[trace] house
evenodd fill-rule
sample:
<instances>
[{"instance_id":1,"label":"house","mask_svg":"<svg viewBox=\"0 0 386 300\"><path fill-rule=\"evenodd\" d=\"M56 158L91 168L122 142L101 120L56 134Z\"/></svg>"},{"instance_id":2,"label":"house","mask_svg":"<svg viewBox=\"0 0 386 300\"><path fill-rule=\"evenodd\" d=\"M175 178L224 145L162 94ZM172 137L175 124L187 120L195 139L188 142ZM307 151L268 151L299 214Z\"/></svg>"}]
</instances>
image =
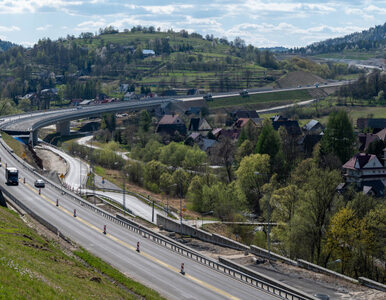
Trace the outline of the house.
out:
<instances>
[{"instance_id":1,"label":"house","mask_svg":"<svg viewBox=\"0 0 386 300\"><path fill-rule=\"evenodd\" d=\"M120 84L119 90L121 93L125 93L127 92L129 88L129 84Z\"/></svg>"},{"instance_id":2,"label":"house","mask_svg":"<svg viewBox=\"0 0 386 300\"><path fill-rule=\"evenodd\" d=\"M218 139L222 136L228 137L233 140L238 140L239 136L240 136L241 130L237 128L233 128L235 129L223 129L216 135L218 135Z\"/></svg>"},{"instance_id":3,"label":"house","mask_svg":"<svg viewBox=\"0 0 386 300\"><path fill-rule=\"evenodd\" d=\"M191 88L193 89L188 89L187 94L188 95L199 95L199 89Z\"/></svg>"},{"instance_id":4,"label":"house","mask_svg":"<svg viewBox=\"0 0 386 300\"><path fill-rule=\"evenodd\" d=\"M240 119L236 120L232 127L235 128L241 129L242 128L248 124L248 122L251 122L252 125L256 127L257 126L256 122L252 119L248 118L238 118Z\"/></svg>"},{"instance_id":5,"label":"house","mask_svg":"<svg viewBox=\"0 0 386 300\"><path fill-rule=\"evenodd\" d=\"M137 95L133 92L128 92L124 94L123 100L126 101L136 100L138 99L138 95Z\"/></svg>"},{"instance_id":6,"label":"house","mask_svg":"<svg viewBox=\"0 0 386 300\"><path fill-rule=\"evenodd\" d=\"M197 143L200 149L203 151L207 152L209 154L212 149L218 142L215 140L210 139L206 138L204 138Z\"/></svg>"},{"instance_id":7,"label":"house","mask_svg":"<svg viewBox=\"0 0 386 300\"><path fill-rule=\"evenodd\" d=\"M82 101L82 99L72 99L71 101L71 105L76 106L78 106Z\"/></svg>"},{"instance_id":8,"label":"house","mask_svg":"<svg viewBox=\"0 0 386 300\"><path fill-rule=\"evenodd\" d=\"M272 125L275 130L277 130L281 127L284 127L289 135L294 136L300 136L302 133L298 123L298 121L292 120L288 120L288 119L281 116L276 116L270 119L272 119Z\"/></svg>"},{"instance_id":9,"label":"house","mask_svg":"<svg viewBox=\"0 0 386 300\"><path fill-rule=\"evenodd\" d=\"M154 50L146 49L145 48L142 52L143 55L146 56L154 56L155 54Z\"/></svg>"},{"instance_id":10,"label":"house","mask_svg":"<svg viewBox=\"0 0 386 300\"><path fill-rule=\"evenodd\" d=\"M203 118L192 118L190 121L189 127L189 131L210 131L212 128L207 121Z\"/></svg>"},{"instance_id":11,"label":"house","mask_svg":"<svg viewBox=\"0 0 386 300\"><path fill-rule=\"evenodd\" d=\"M360 152L365 152L368 148L371 143L376 141L379 140L379 137L375 134L364 133L360 133L358 136L360 146L359 149Z\"/></svg>"},{"instance_id":12,"label":"house","mask_svg":"<svg viewBox=\"0 0 386 300\"><path fill-rule=\"evenodd\" d=\"M186 135L187 130L185 124L181 118L177 115L173 114L169 115L164 115L159 122L157 126L156 131L157 133L173 135L176 131L180 133L182 135Z\"/></svg>"},{"instance_id":13,"label":"house","mask_svg":"<svg viewBox=\"0 0 386 300\"><path fill-rule=\"evenodd\" d=\"M386 178L386 169L378 159L375 155L371 154L362 153L358 153L342 166L345 171L346 183L353 184L359 189L366 193L370 193L380 197L383 197L385 194Z\"/></svg>"},{"instance_id":14,"label":"house","mask_svg":"<svg viewBox=\"0 0 386 300\"><path fill-rule=\"evenodd\" d=\"M386 118L373 119L367 118L358 118L357 121L357 126L360 130L364 131L364 129L368 129L366 128L372 129L373 133L375 134L382 130L386 128Z\"/></svg>"},{"instance_id":15,"label":"house","mask_svg":"<svg viewBox=\"0 0 386 300\"><path fill-rule=\"evenodd\" d=\"M84 105L88 105L94 101L93 99L88 99L90 100L84 100L79 103L79 105L86 106Z\"/></svg>"},{"instance_id":16,"label":"house","mask_svg":"<svg viewBox=\"0 0 386 300\"><path fill-rule=\"evenodd\" d=\"M217 139L216 140L218 139L221 134L221 131L224 129L220 128L216 128L211 131L213 132L211 132L213 137Z\"/></svg>"},{"instance_id":17,"label":"house","mask_svg":"<svg viewBox=\"0 0 386 300\"><path fill-rule=\"evenodd\" d=\"M305 133L308 134L320 134L324 129L323 125L318 121L316 120L311 120L302 128Z\"/></svg>"},{"instance_id":18,"label":"house","mask_svg":"<svg viewBox=\"0 0 386 300\"><path fill-rule=\"evenodd\" d=\"M386 142L386 128L383 129L377 133L376 132L376 136L378 136L378 138L384 142Z\"/></svg>"},{"instance_id":19,"label":"house","mask_svg":"<svg viewBox=\"0 0 386 300\"><path fill-rule=\"evenodd\" d=\"M185 111L185 115L200 115L201 111L201 107L189 107L189 109Z\"/></svg>"},{"instance_id":20,"label":"house","mask_svg":"<svg viewBox=\"0 0 386 300\"><path fill-rule=\"evenodd\" d=\"M193 132L187 137L184 143L185 143L185 145L193 146L194 144L198 144L203 138L202 134L199 132Z\"/></svg>"},{"instance_id":21,"label":"house","mask_svg":"<svg viewBox=\"0 0 386 300\"><path fill-rule=\"evenodd\" d=\"M234 122L241 118L246 118L254 120L256 124L258 123L260 119L258 113L254 110L239 110L232 112L230 115Z\"/></svg>"}]
</instances>

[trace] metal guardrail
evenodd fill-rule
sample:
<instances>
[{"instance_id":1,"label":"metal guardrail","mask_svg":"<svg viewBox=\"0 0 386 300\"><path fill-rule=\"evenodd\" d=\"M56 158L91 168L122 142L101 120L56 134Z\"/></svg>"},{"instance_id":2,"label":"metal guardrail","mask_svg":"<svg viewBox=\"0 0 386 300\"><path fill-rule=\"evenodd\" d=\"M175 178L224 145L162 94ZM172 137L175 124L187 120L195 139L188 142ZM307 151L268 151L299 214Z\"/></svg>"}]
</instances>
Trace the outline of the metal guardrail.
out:
<instances>
[{"instance_id":1,"label":"metal guardrail","mask_svg":"<svg viewBox=\"0 0 386 300\"><path fill-rule=\"evenodd\" d=\"M273 295L283 299L296 300L308 300L313 298L306 294L300 295L299 293L278 287L261 280L255 278L242 272L215 261L200 254L186 247L168 239L160 234L158 234L132 221L124 221L110 214L87 202L73 193L66 190L61 186L44 177L32 169L31 172L38 177L45 180L49 184L61 192L70 196L70 199L76 202L80 205L117 224L152 241L157 244L208 267L219 272ZM18 157L5 146L3 141L1 138L1 144L10 154L13 157L26 168L30 170L30 166L26 165L23 160ZM47 222L43 219L43 224Z\"/></svg>"}]
</instances>

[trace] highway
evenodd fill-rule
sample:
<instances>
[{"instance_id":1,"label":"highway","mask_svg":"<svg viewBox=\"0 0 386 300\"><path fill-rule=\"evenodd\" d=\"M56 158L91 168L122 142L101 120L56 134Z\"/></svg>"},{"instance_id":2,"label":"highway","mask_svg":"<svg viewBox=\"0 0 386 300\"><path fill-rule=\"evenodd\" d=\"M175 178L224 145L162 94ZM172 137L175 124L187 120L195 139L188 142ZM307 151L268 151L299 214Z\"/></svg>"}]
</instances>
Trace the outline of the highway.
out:
<instances>
[{"instance_id":1,"label":"highway","mask_svg":"<svg viewBox=\"0 0 386 300\"><path fill-rule=\"evenodd\" d=\"M129 276L156 290L169 299L275 299L275 297L196 262L158 245L102 217L78 204L49 185L43 188L41 196L33 185L36 176L13 159L0 144L0 154L3 164L7 163L18 168L21 178L26 178L26 185L20 182L19 186L8 186L4 183L5 179L0 180L0 187L7 190L24 203L27 207L52 224L60 229L62 233ZM179 270L181 262L185 263L186 276L180 275ZM135 252L136 241L140 241L141 253ZM107 225L107 235L102 234L103 225ZM75 208L78 217L72 216ZM56 207L56 199L59 199L59 207ZM2 170L0 176L5 173Z\"/></svg>"},{"instance_id":2,"label":"highway","mask_svg":"<svg viewBox=\"0 0 386 300\"><path fill-rule=\"evenodd\" d=\"M43 143L43 147L59 155L67 162L68 166L68 172L65 176L63 180L67 187L72 188L76 191L79 189L80 183L82 184L81 189L83 193L94 193L99 196L107 198L119 204L123 205L123 197L122 193L117 192L105 191L86 189L84 187L87 179L87 175L89 171L89 165L77 158L75 158L61 150ZM139 199L133 196L126 194L125 199L126 204L125 207L129 209L133 214L142 218L152 223L152 207L145 203ZM154 220L156 220L156 215L158 214L166 216L166 212L155 208L154 213Z\"/></svg>"},{"instance_id":3,"label":"highway","mask_svg":"<svg viewBox=\"0 0 386 300\"><path fill-rule=\"evenodd\" d=\"M278 89L268 88L254 88L248 89L248 95L260 94L269 93L273 93L290 91L299 90L306 90L313 89L317 88L314 85L310 86L303 87L287 88ZM239 92L228 92L226 93L217 93L212 95L212 99L230 97L240 96ZM336 87L349 84L351 82L349 81L343 81L339 82L335 82L324 84L319 84L319 88L332 87ZM186 101L199 100L203 100L203 95L199 96L194 96L178 97L174 98L177 100Z\"/></svg>"},{"instance_id":4,"label":"highway","mask_svg":"<svg viewBox=\"0 0 386 300\"><path fill-rule=\"evenodd\" d=\"M0 180L0 187L8 191L31 210L42 218L60 229L62 233L129 276L158 291L164 296L169 299L275 299L276 297L254 287L206 266L159 245L103 217L81 205L67 194L63 194L48 183L40 196L33 184L37 176L18 162L0 144L0 155L3 165L14 166L19 169L20 178L26 178L26 184L21 183L17 186L6 186L4 180ZM92 116L108 112L115 112L153 107L172 101L172 99L162 99L91 106L80 109L67 109L6 117L0 120L0 129L17 132L23 132L34 131L42 127L59 122ZM82 177L79 161L73 160L73 165L70 169L68 177L75 186L80 184ZM179 274L181 262L185 263L186 276ZM137 253L134 247L139 240L141 247L141 252ZM107 234L103 234L103 225L107 225ZM254 92L250 93L266 93L267 91ZM76 218L72 215L76 208ZM285 89L271 92L290 90L294 89ZM55 205L58 198L59 208Z\"/></svg>"}]
</instances>

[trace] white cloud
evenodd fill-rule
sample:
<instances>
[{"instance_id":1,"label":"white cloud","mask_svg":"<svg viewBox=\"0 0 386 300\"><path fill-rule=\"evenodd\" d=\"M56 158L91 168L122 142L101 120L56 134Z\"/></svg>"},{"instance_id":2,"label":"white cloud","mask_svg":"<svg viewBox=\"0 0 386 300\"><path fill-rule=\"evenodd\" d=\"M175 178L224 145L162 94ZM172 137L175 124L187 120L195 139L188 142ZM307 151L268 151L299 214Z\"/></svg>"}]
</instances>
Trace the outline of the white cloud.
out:
<instances>
[{"instance_id":1,"label":"white cloud","mask_svg":"<svg viewBox=\"0 0 386 300\"><path fill-rule=\"evenodd\" d=\"M20 28L16 26L0 26L0 32L7 32L20 31Z\"/></svg>"},{"instance_id":2,"label":"white cloud","mask_svg":"<svg viewBox=\"0 0 386 300\"><path fill-rule=\"evenodd\" d=\"M64 8L70 6L78 6L83 4L83 1L77 1L55 0L0 0L0 14L14 14L31 13L35 13L39 9L46 7L50 8L59 9Z\"/></svg>"},{"instance_id":3,"label":"white cloud","mask_svg":"<svg viewBox=\"0 0 386 300\"><path fill-rule=\"evenodd\" d=\"M106 24L104 19L100 19L102 20L94 21L86 21L79 24L75 27L75 30L80 31L89 31L105 27Z\"/></svg>"},{"instance_id":4,"label":"white cloud","mask_svg":"<svg viewBox=\"0 0 386 300\"><path fill-rule=\"evenodd\" d=\"M150 12L153 14L163 14L170 15L175 12L195 7L192 5L182 5L170 4L172 5L154 6L139 6L142 8L146 11Z\"/></svg>"},{"instance_id":5,"label":"white cloud","mask_svg":"<svg viewBox=\"0 0 386 300\"><path fill-rule=\"evenodd\" d=\"M41 26L36 28L37 31L44 31L52 27L52 25L48 24L47 25Z\"/></svg>"}]
</instances>

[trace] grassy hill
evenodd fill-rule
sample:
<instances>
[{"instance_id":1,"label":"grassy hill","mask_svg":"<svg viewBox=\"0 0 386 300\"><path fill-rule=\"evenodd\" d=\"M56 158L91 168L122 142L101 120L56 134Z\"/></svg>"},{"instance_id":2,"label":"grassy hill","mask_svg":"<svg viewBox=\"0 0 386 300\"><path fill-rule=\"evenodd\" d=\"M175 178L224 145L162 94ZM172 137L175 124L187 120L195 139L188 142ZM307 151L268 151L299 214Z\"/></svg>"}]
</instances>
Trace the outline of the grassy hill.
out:
<instances>
[{"instance_id":1,"label":"grassy hill","mask_svg":"<svg viewBox=\"0 0 386 300\"><path fill-rule=\"evenodd\" d=\"M137 299L142 297L146 299L162 299L158 293L135 282L99 259L82 249L72 252L67 249L66 253L62 251L62 247L55 241L37 234L35 230L27 226L17 214L6 208L0 206L0 299L7 299Z\"/></svg>"},{"instance_id":2,"label":"grassy hill","mask_svg":"<svg viewBox=\"0 0 386 300\"><path fill-rule=\"evenodd\" d=\"M129 90L144 94L154 92L160 95L171 95L175 92L181 95L186 95L189 89L198 89L202 92L222 92L240 90L244 88L274 86L276 81L290 71L301 70L314 73L324 78L335 78L336 74L347 73L347 68L336 68L334 64L312 64L304 59L293 59L281 61L275 58L277 54L248 45L240 39L230 42L224 38L217 38L208 35L204 37L196 33L189 33L183 30L162 32L143 27L121 32L107 28L99 34L83 33L78 37L70 36L53 41L49 39L43 39L31 48L14 47L0 54L0 97L13 99L18 104L18 96L55 87L60 91L57 97L58 104L67 103L69 99L92 99L102 92L111 97L122 97L124 92L118 89L120 84L129 84ZM37 94L37 98L30 100L23 99L22 108L31 104L42 109L48 108L52 97ZM153 50L156 56L147 56L142 53L146 49Z\"/></svg>"}]
</instances>

